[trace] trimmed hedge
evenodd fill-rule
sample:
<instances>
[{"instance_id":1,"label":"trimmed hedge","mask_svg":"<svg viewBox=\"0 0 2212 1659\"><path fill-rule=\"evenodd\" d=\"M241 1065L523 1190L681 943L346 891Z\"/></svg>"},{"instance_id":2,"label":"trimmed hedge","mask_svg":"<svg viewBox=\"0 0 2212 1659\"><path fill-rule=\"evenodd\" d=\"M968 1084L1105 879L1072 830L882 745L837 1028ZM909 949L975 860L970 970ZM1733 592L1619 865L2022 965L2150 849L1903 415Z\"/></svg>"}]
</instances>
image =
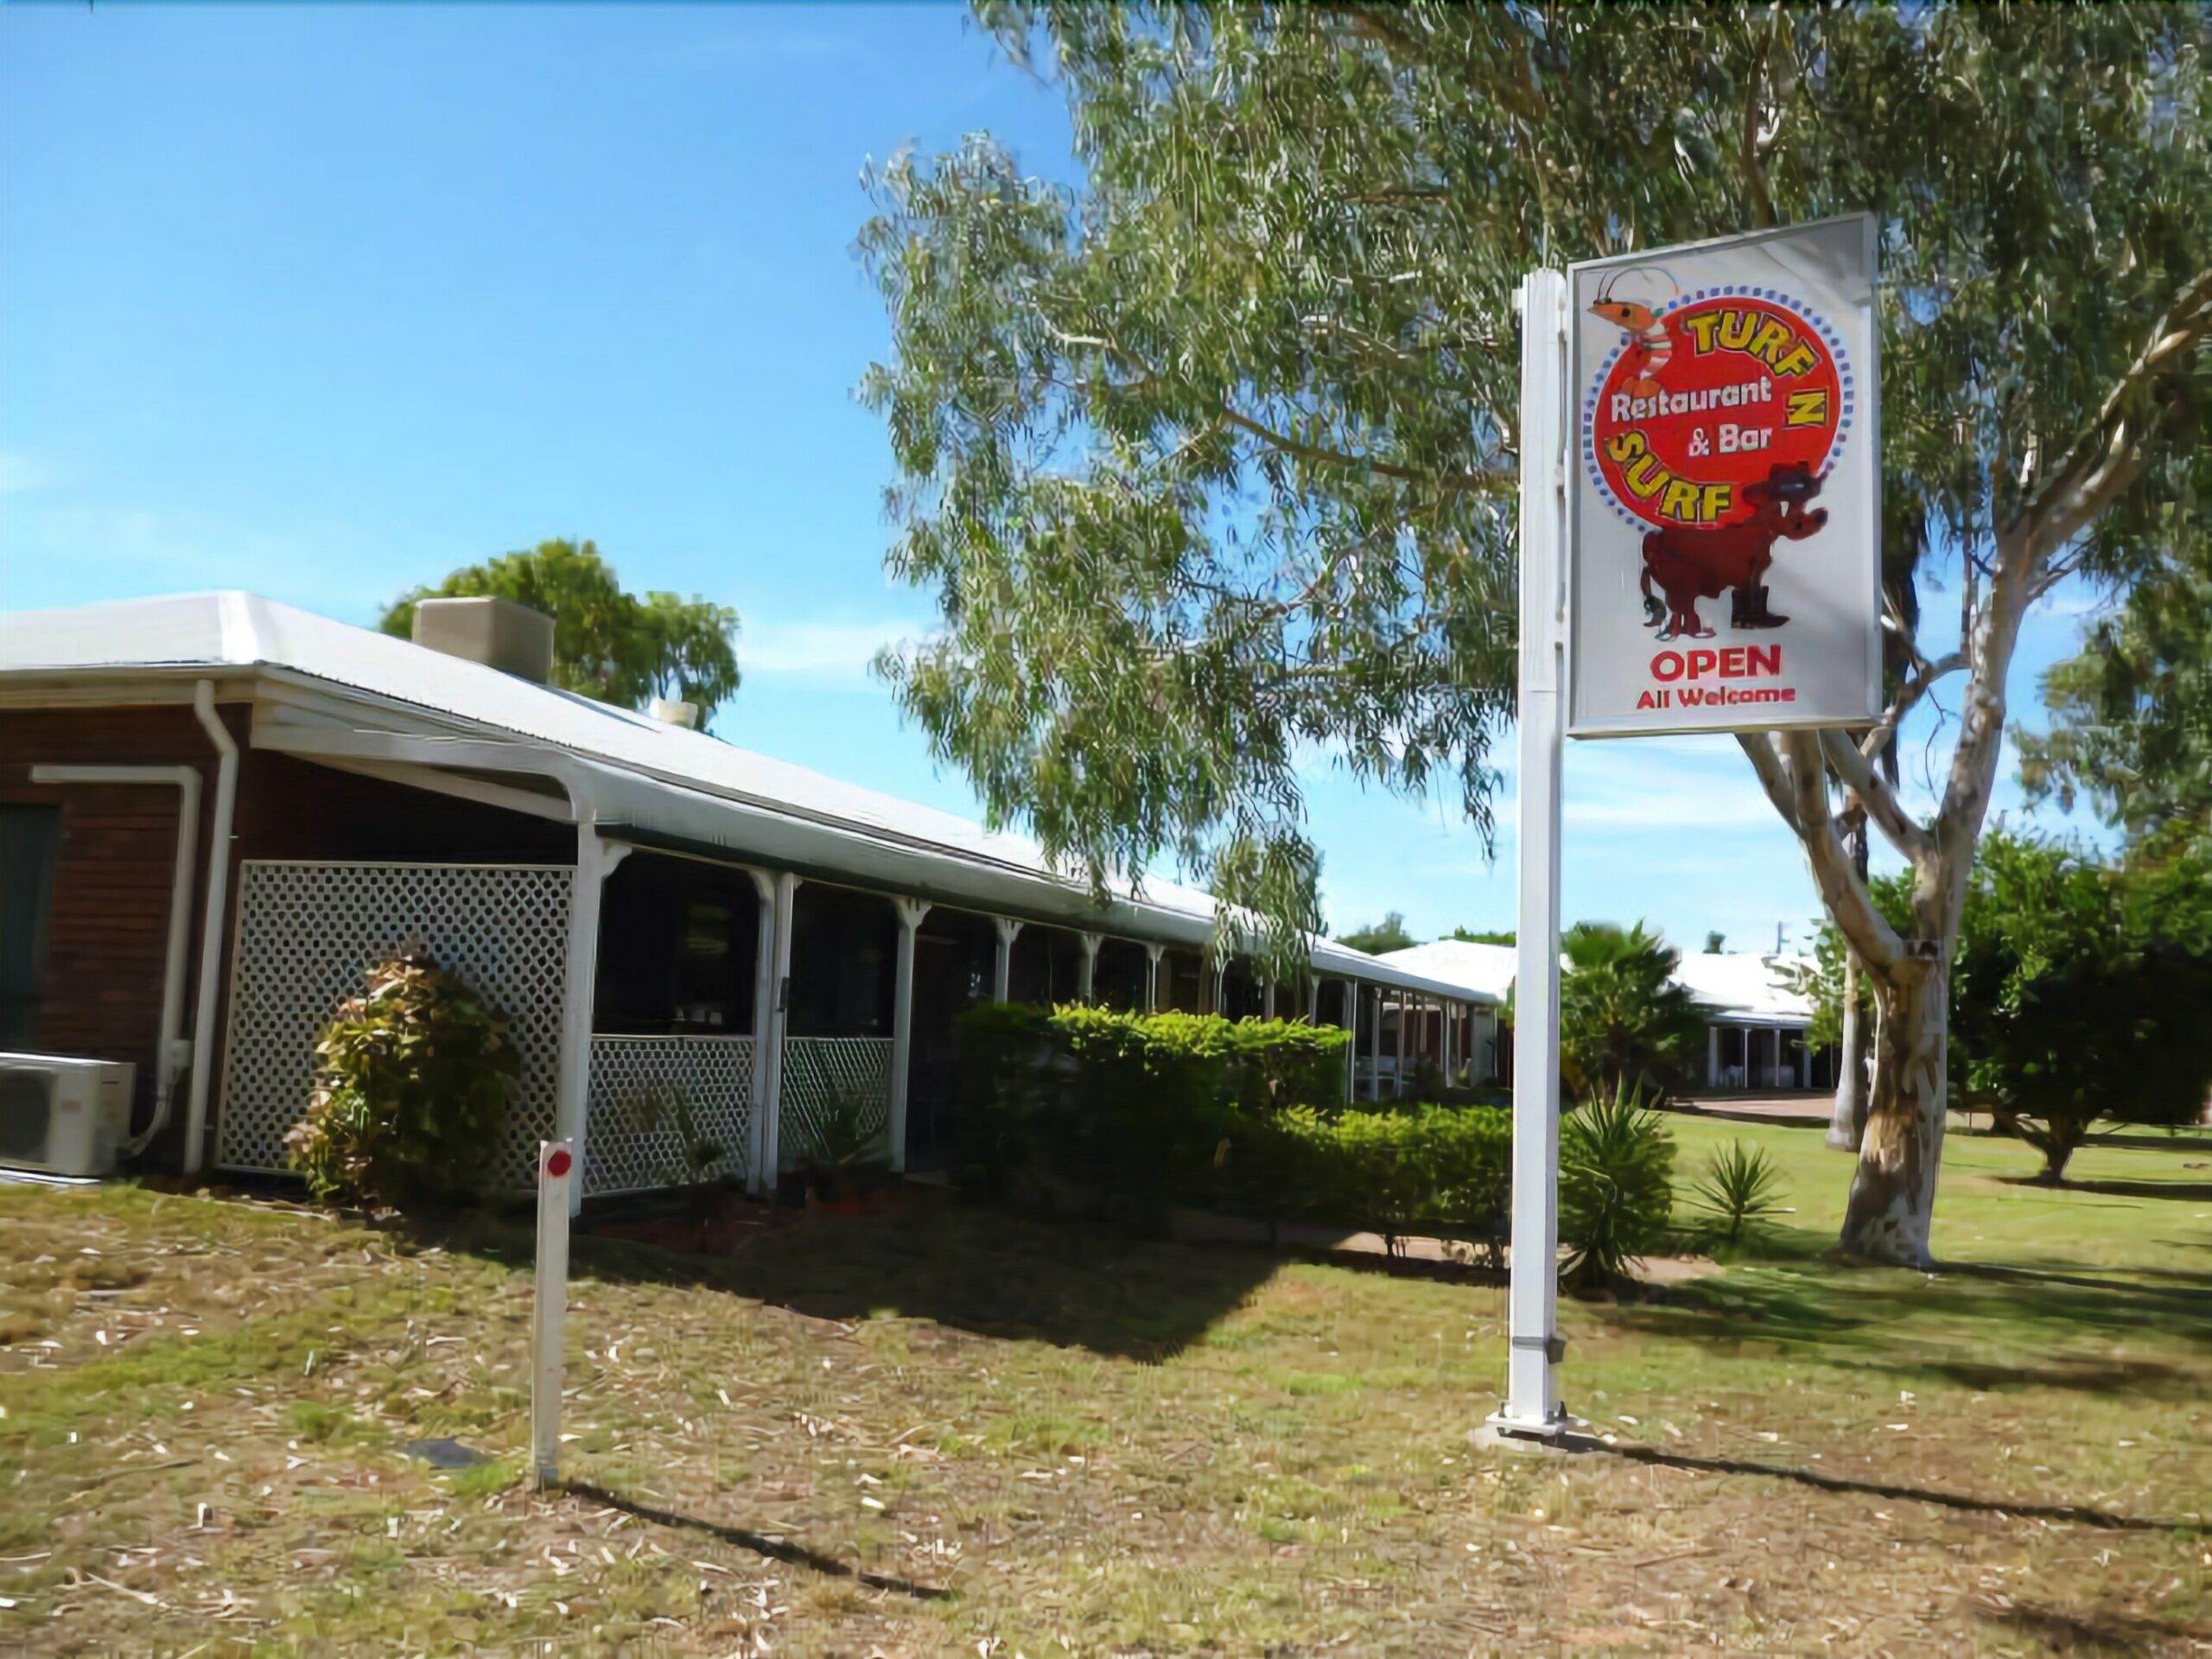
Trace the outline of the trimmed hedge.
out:
<instances>
[{"instance_id":1,"label":"trimmed hedge","mask_svg":"<svg viewBox=\"0 0 2212 1659\"><path fill-rule=\"evenodd\" d=\"M1182 1204L1258 1217L1377 1231L1393 1238L1416 1232L1494 1246L1504 1237L1510 1171L1510 1115L1494 1108L1404 1105L1358 1111L1343 1104L1346 1033L1339 1029L1180 1014L1131 1014L1075 1005L1052 1009L986 1003L963 1016L960 1039L965 1088L958 1116L957 1174L968 1188L1001 1196L1017 1178L1044 1176L1096 1197L1127 1217Z\"/></svg>"}]
</instances>

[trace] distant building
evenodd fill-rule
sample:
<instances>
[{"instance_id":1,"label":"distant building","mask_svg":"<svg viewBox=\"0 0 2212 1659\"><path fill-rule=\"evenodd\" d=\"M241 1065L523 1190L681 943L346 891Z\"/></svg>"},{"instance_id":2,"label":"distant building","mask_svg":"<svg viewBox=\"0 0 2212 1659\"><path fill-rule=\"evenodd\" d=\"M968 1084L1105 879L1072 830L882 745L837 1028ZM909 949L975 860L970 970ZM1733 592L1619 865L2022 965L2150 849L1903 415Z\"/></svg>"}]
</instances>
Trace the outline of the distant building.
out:
<instances>
[{"instance_id":1,"label":"distant building","mask_svg":"<svg viewBox=\"0 0 2212 1659\"><path fill-rule=\"evenodd\" d=\"M1803 957L1707 953L1683 955L1674 981L1687 988L1707 1014L1707 1055L1699 1081L1709 1090L1754 1091L1832 1089L1835 1082L1835 1054L1808 1044L1811 1004L1790 982L1793 970L1810 964ZM1511 946L1443 940L1385 954L1382 959L1408 972L1461 988L1467 995L1503 1000L1513 985L1517 966L1517 950ZM1510 1033L1491 1045L1492 1075L1505 1075Z\"/></svg>"}]
</instances>

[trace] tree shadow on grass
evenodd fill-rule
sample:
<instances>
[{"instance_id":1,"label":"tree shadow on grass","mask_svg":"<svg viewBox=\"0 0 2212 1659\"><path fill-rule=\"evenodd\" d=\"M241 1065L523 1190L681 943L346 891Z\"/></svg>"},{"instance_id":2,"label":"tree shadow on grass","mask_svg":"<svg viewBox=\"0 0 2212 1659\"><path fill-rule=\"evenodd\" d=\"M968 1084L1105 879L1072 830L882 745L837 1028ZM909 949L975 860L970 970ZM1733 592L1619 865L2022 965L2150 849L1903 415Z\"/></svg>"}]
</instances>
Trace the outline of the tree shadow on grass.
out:
<instances>
[{"instance_id":1,"label":"tree shadow on grass","mask_svg":"<svg viewBox=\"0 0 2212 1659\"><path fill-rule=\"evenodd\" d=\"M1656 1445L1634 1441L1610 1443L1585 1434L1562 1436L1562 1448L1576 1453L1610 1456L1630 1462L1706 1473L1749 1475L1789 1482L1825 1491L1923 1503L1945 1509L2074 1523L2110 1530L2171 1531L2185 1524L2176 1519L2128 1516L2089 1506L2019 1503L1942 1489L1853 1478L1786 1465L1741 1459L1706 1457L1675 1452Z\"/></svg>"},{"instance_id":2,"label":"tree shadow on grass","mask_svg":"<svg viewBox=\"0 0 2212 1659\"><path fill-rule=\"evenodd\" d=\"M2147 1327L2195 1347L2212 1350L2212 1294L2196 1288L1981 1264L1946 1264L1935 1276L1905 1271L1777 1262L1772 1267L1678 1285L1620 1311L1619 1322L1648 1333L1725 1349L1818 1348L1832 1363L1967 1381L1950 1345L1967 1329L1981 1349L1974 1363L1978 1378L2007 1376L2015 1383L2088 1388L2140 1385L2152 1395L2168 1386L2169 1377L2156 1363L2124 1379L2046 1359L2016 1368L1989 1360L1990 1345L2044 1356L2088 1333L2139 1339Z\"/></svg>"},{"instance_id":3,"label":"tree shadow on grass","mask_svg":"<svg viewBox=\"0 0 2212 1659\"><path fill-rule=\"evenodd\" d=\"M2007 1176L1997 1178L2005 1185L2033 1188L2055 1193L2083 1193L2101 1196L2201 1202L2212 1199L2212 1182L2115 1179L2063 1179L2055 1183L2031 1177Z\"/></svg>"},{"instance_id":4,"label":"tree shadow on grass","mask_svg":"<svg viewBox=\"0 0 2212 1659\"><path fill-rule=\"evenodd\" d=\"M2001 1605L1986 1602L1976 1605L1977 1617L2036 1639L2056 1653L2099 1652L2133 1655L2170 1648L2186 1641L2202 1648L2211 1631L2201 1623L2171 1623L2109 1610L2085 1614L2039 1604L2018 1601Z\"/></svg>"},{"instance_id":5,"label":"tree shadow on grass","mask_svg":"<svg viewBox=\"0 0 2212 1659\"><path fill-rule=\"evenodd\" d=\"M1275 1271L1282 1257L1262 1249L1179 1246L1071 1221L1045 1222L947 1200L871 1217L806 1217L761 1230L726 1257L689 1255L613 1239L578 1236L574 1249L576 1270L603 1280L653 1282L724 1290L820 1319L849 1322L889 1312L998 1338L1034 1339L1154 1363L1172 1357L1245 1302Z\"/></svg>"},{"instance_id":6,"label":"tree shadow on grass","mask_svg":"<svg viewBox=\"0 0 2212 1659\"><path fill-rule=\"evenodd\" d=\"M889 1592L926 1601L949 1599L954 1592L947 1589L862 1569L787 1538L770 1536L743 1527L716 1522L661 1509L589 1482L563 1481L560 1489L575 1497L590 1499L645 1522L663 1527L700 1533L768 1559L833 1577L849 1578L869 1588Z\"/></svg>"}]
</instances>

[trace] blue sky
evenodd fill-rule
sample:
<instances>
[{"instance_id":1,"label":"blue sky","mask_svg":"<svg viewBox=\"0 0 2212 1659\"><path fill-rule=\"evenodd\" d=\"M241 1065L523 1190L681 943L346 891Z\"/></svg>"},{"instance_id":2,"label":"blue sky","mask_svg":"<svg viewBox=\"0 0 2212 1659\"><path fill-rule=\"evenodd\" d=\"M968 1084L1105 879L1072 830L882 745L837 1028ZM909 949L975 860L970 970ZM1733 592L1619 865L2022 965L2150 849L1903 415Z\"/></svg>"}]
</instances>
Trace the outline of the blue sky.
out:
<instances>
[{"instance_id":1,"label":"blue sky","mask_svg":"<svg viewBox=\"0 0 2212 1659\"><path fill-rule=\"evenodd\" d=\"M974 810L963 780L938 769L865 666L878 645L925 632L931 603L883 575L887 445L850 390L888 339L883 312L851 254L863 160L991 130L1038 172L1068 173L1067 126L1057 96L1004 62L957 10L936 8L0 8L0 602L11 610L155 593L237 586L364 624L397 592L468 562L555 535L592 537L631 586L704 594L741 610L746 686L716 727L730 741L957 810ZM1648 918L1692 949L1713 928L1743 949L1802 937L1816 905L1799 856L1726 738L1569 747L1564 903L1567 917ZM1512 924L1510 797L1493 864L1448 803L1395 800L1319 767L1308 780L1332 928L1402 910L1416 935ZM2071 646L2082 598L2068 594L2024 639L2014 702L2031 713L2035 673Z\"/></svg>"}]
</instances>

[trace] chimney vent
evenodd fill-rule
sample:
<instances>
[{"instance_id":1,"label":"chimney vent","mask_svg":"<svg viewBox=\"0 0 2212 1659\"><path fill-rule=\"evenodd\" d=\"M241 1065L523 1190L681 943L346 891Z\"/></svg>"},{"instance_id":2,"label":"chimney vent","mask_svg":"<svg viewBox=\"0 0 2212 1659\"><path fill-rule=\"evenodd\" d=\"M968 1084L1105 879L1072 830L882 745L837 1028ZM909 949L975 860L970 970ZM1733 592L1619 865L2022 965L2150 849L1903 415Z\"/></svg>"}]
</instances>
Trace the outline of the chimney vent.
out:
<instances>
[{"instance_id":1,"label":"chimney vent","mask_svg":"<svg viewBox=\"0 0 2212 1659\"><path fill-rule=\"evenodd\" d=\"M554 619L518 602L499 597L427 598L417 602L413 618L413 642L444 653L487 665L533 683L545 684L552 678Z\"/></svg>"},{"instance_id":2,"label":"chimney vent","mask_svg":"<svg viewBox=\"0 0 2212 1659\"><path fill-rule=\"evenodd\" d=\"M697 729L699 708L695 702L656 697L652 700L649 709L652 718L658 721L688 729Z\"/></svg>"}]
</instances>

